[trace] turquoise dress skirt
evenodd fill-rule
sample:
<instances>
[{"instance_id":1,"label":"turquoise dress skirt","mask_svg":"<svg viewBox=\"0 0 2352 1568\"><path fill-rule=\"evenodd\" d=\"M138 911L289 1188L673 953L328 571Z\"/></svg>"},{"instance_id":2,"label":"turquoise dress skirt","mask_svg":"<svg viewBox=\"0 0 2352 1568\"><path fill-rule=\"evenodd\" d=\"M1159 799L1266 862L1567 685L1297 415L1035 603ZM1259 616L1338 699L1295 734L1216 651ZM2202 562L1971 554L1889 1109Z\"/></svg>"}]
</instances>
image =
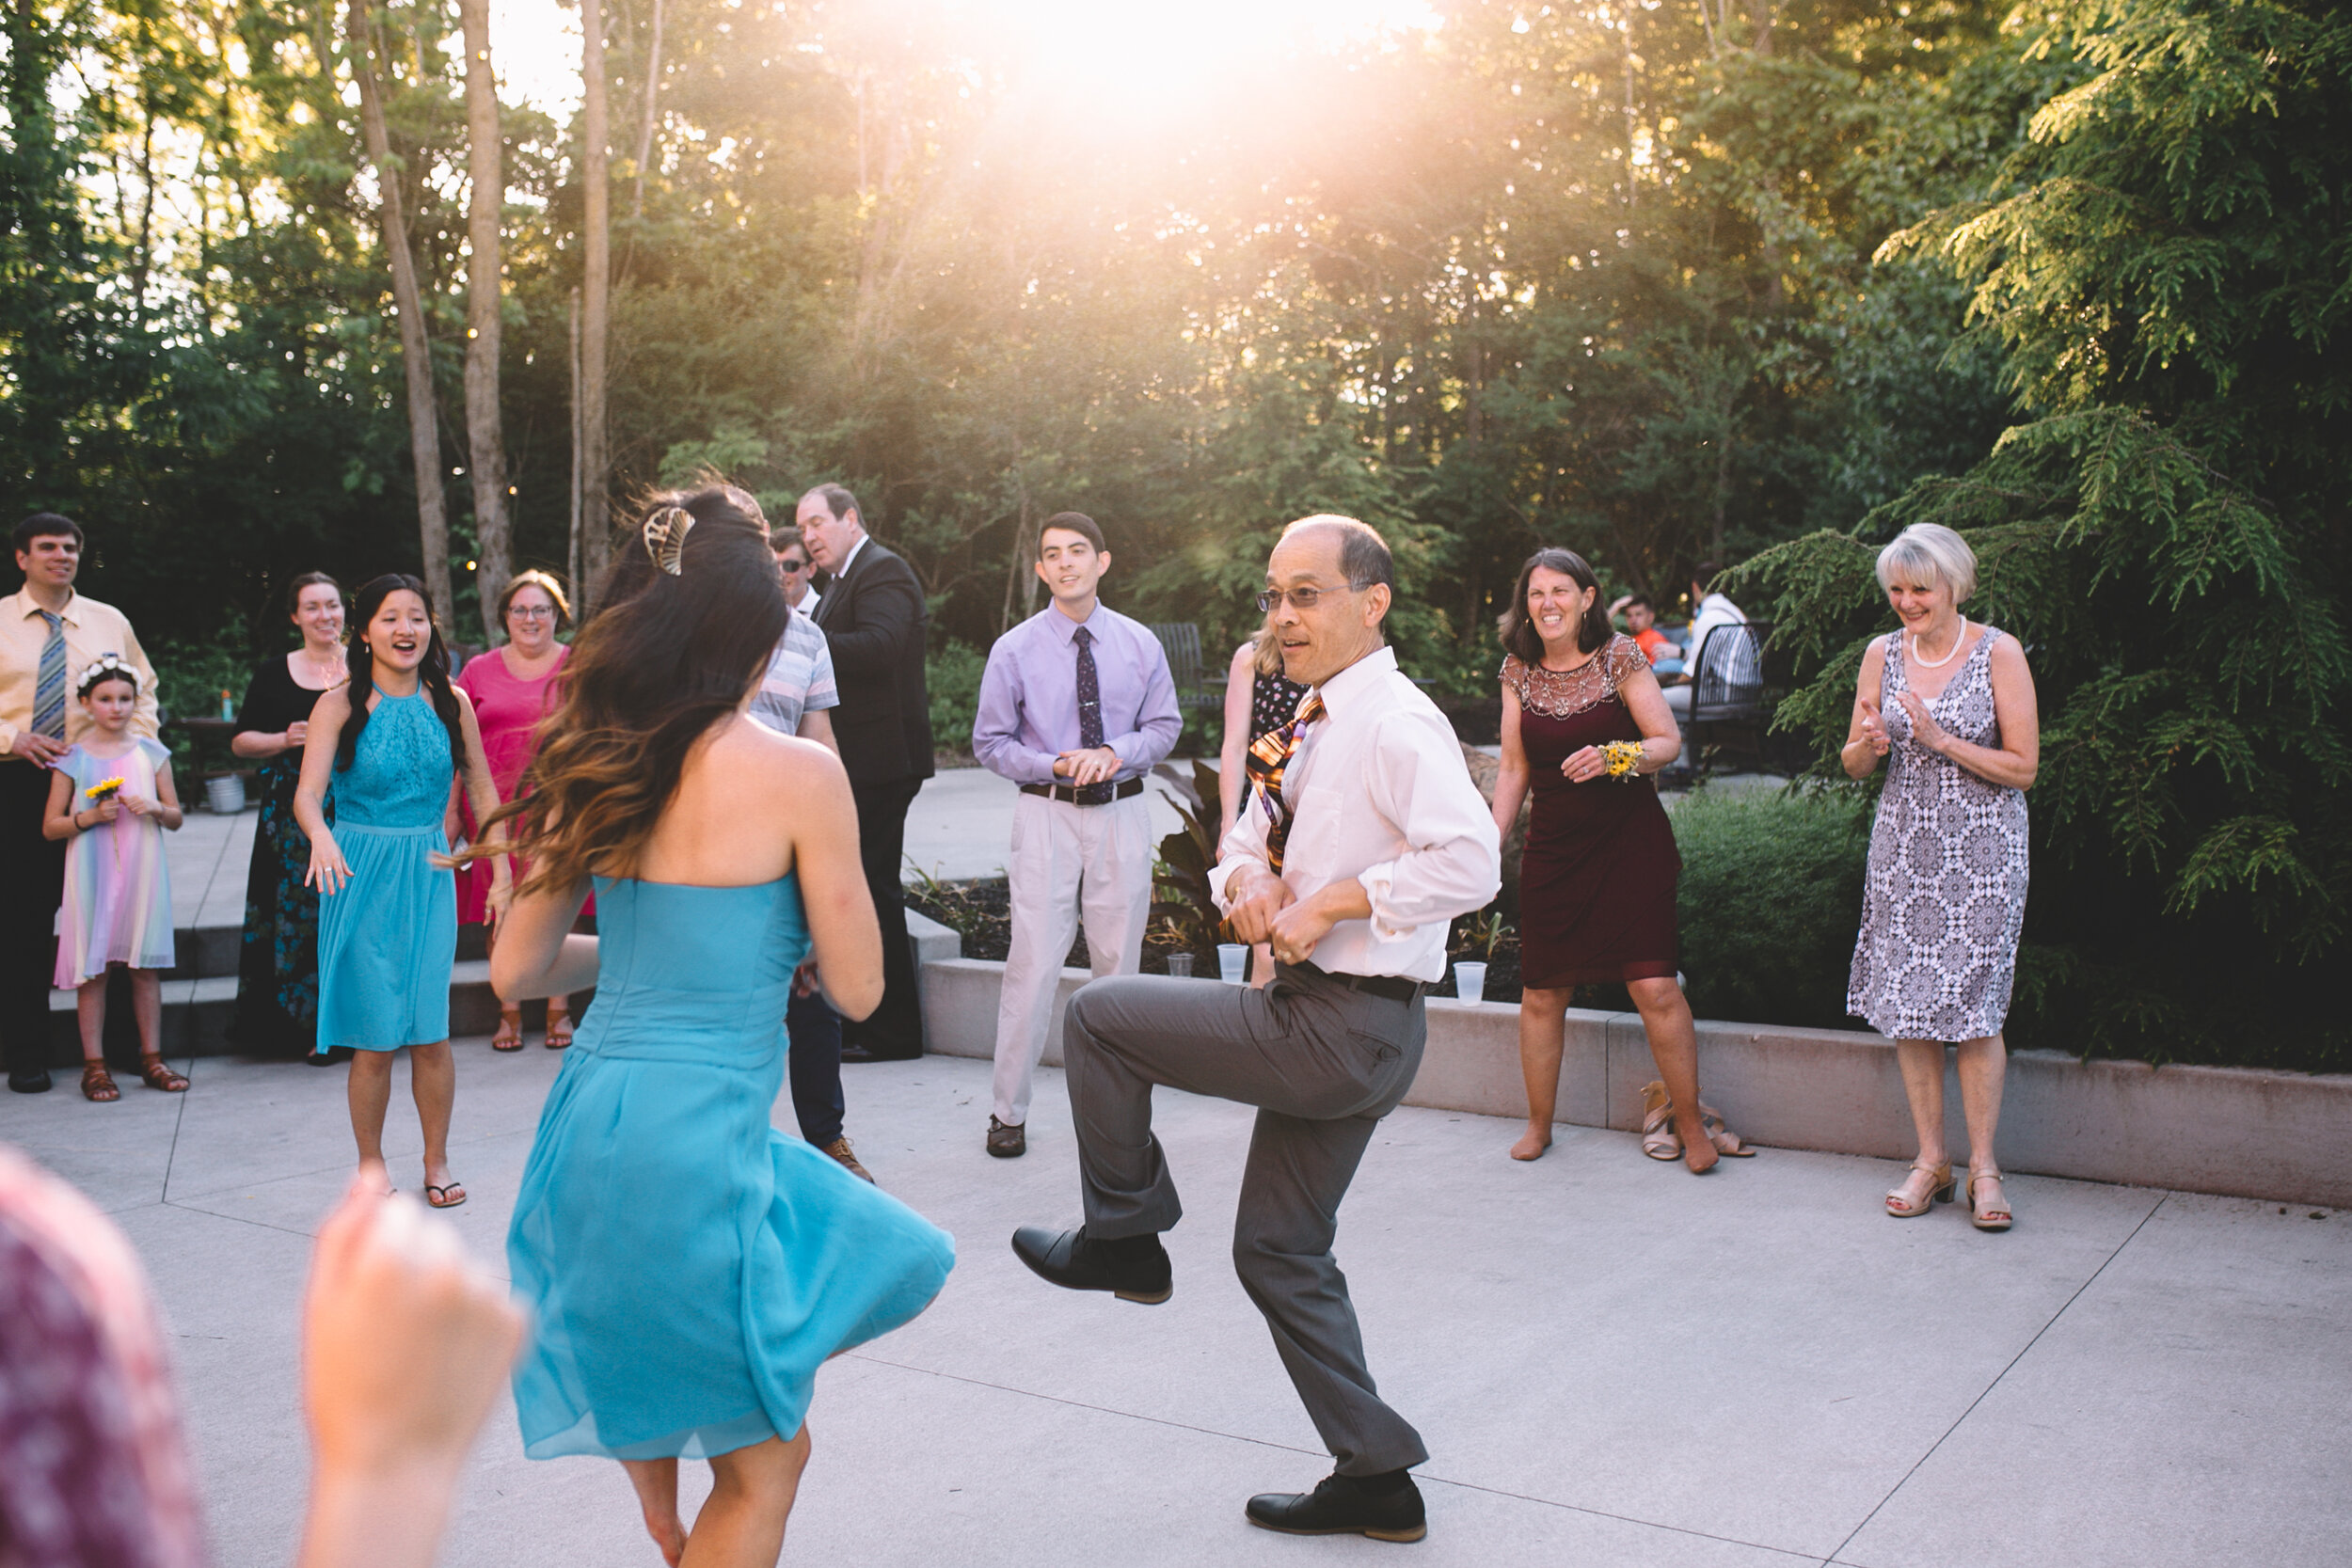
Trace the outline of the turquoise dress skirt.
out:
<instances>
[{"instance_id":1,"label":"turquoise dress skirt","mask_svg":"<svg viewBox=\"0 0 2352 1568\"><path fill-rule=\"evenodd\" d=\"M534 1339L513 1376L521 1431L529 1457L703 1458L800 1432L822 1361L909 1322L934 1299L954 1262L950 1237L768 1118L787 1071L784 1019L794 972L810 946L796 878L728 889L596 879L599 956L596 993L543 1108L506 1242L515 1292L535 1311Z\"/></svg>"},{"instance_id":2,"label":"turquoise dress skirt","mask_svg":"<svg viewBox=\"0 0 2352 1568\"><path fill-rule=\"evenodd\" d=\"M457 938L454 872L432 865L429 856L448 849L443 825L455 768L448 732L422 689L407 697L382 696L360 733L351 766L330 775L335 840L353 874L339 892L321 897L318 942L319 1000L315 1052L341 1047L382 1052L450 1037L449 994Z\"/></svg>"}]
</instances>

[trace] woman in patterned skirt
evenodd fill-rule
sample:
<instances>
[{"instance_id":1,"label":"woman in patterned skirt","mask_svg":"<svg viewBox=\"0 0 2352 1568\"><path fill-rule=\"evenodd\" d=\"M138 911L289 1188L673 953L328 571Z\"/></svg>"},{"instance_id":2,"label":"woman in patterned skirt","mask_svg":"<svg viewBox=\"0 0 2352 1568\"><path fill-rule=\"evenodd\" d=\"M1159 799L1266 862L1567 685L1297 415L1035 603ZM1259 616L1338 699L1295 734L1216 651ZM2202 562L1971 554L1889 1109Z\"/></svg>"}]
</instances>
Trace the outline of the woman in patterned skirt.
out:
<instances>
[{"instance_id":1,"label":"woman in patterned skirt","mask_svg":"<svg viewBox=\"0 0 2352 1568\"><path fill-rule=\"evenodd\" d=\"M1878 556L1877 574L1902 628L1872 642L1864 658L1843 765L1850 777L1867 778L1885 756L1890 768L1870 839L1863 914L1850 980L1848 1010L1895 1040L1920 1151L1904 1181L1885 1196L1889 1214L1911 1218L1953 1196L1943 1106L1944 1046L1957 1045L1957 1073L1969 1136L1968 1205L1979 1229L2007 1230L2012 1219L1993 1153L2007 1058L2002 1037L2029 877L2026 791L2037 776L2039 741L2036 693L2025 655L2014 640L1958 613L1976 585L1976 559L1959 533L1936 524L1909 527Z\"/></svg>"},{"instance_id":2,"label":"woman in patterned skirt","mask_svg":"<svg viewBox=\"0 0 2352 1568\"><path fill-rule=\"evenodd\" d=\"M302 634L302 646L263 661L249 681L230 744L234 756L258 764L260 811L249 864L235 1014L228 1037L250 1051L300 1055L321 1066L335 1058L311 1054L316 1034L318 898L305 881L310 844L292 814L310 714L322 693L343 684L347 675L342 640L345 610L341 588L326 573L308 572L294 578L288 593L288 617Z\"/></svg>"}]
</instances>

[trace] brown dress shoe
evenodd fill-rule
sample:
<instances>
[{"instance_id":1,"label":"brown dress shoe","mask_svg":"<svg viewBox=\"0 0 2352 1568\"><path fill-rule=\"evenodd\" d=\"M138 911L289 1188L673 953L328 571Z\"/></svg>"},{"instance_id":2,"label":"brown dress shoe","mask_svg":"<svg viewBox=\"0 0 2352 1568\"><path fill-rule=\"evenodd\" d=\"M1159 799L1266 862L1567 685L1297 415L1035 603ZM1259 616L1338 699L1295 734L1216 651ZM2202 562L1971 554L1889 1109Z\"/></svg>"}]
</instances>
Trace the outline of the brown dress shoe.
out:
<instances>
[{"instance_id":1,"label":"brown dress shoe","mask_svg":"<svg viewBox=\"0 0 2352 1568\"><path fill-rule=\"evenodd\" d=\"M852 1175L871 1184L876 1184L875 1180L855 1157L849 1140L844 1134L822 1148L822 1152L834 1159Z\"/></svg>"},{"instance_id":2,"label":"brown dress shoe","mask_svg":"<svg viewBox=\"0 0 2352 1568\"><path fill-rule=\"evenodd\" d=\"M1024 1125L1007 1125L992 1115L986 1140L986 1150L992 1156L1003 1158L1020 1157L1025 1153L1025 1132Z\"/></svg>"}]
</instances>

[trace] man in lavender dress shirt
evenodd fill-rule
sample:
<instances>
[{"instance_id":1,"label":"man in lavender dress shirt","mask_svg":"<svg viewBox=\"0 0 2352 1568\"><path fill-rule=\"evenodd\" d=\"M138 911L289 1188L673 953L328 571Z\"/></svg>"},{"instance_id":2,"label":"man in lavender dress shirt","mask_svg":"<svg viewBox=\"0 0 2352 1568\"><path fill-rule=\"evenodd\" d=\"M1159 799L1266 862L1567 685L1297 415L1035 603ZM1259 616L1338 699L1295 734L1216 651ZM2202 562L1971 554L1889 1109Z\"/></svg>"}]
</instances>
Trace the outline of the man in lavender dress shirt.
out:
<instances>
[{"instance_id":1,"label":"man in lavender dress shirt","mask_svg":"<svg viewBox=\"0 0 2352 1568\"><path fill-rule=\"evenodd\" d=\"M1142 775L1168 755L1181 732L1181 716L1165 652L1147 627L1100 604L1097 587L1111 560L1096 522L1081 514L1063 512L1041 527L1036 568L1054 603L1005 634L993 646L983 676L973 736L974 754L982 766L1020 785L1008 866L1012 930L1000 997L988 1153L1009 1158L1025 1153L1025 1128L1034 1072L1044 1048L1059 971L1082 915L1094 976L1136 974L1151 897L1152 842Z\"/></svg>"}]
</instances>

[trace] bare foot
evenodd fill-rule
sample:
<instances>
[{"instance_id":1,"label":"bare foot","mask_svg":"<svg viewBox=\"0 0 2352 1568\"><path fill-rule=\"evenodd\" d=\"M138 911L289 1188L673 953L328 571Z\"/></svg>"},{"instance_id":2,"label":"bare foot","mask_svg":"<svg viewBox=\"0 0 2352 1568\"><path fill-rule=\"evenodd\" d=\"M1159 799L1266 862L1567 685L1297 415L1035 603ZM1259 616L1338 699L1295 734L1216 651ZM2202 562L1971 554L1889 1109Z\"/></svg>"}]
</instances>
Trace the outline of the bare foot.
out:
<instances>
[{"instance_id":1,"label":"bare foot","mask_svg":"<svg viewBox=\"0 0 2352 1568\"><path fill-rule=\"evenodd\" d=\"M1703 1174L1715 1166L1719 1159L1719 1154L1697 1117L1685 1117L1678 1115L1676 1118L1676 1129L1683 1146L1683 1162L1693 1174Z\"/></svg>"},{"instance_id":2,"label":"bare foot","mask_svg":"<svg viewBox=\"0 0 2352 1568\"><path fill-rule=\"evenodd\" d=\"M645 1528L670 1568L678 1568L688 1535L676 1510L676 1459L673 1458L651 1461L622 1461L638 1497Z\"/></svg>"},{"instance_id":3,"label":"bare foot","mask_svg":"<svg viewBox=\"0 0 2352 1568\"><path fill-rule=\"evenodd\" d=\"M1552 1140L1548 1129L1540 1130L1531 1128L1510 1149L1510 1157L1517 1161L1531 1162L1540 1158L1551 1145Z\"/></svg>"}]
</instances>

